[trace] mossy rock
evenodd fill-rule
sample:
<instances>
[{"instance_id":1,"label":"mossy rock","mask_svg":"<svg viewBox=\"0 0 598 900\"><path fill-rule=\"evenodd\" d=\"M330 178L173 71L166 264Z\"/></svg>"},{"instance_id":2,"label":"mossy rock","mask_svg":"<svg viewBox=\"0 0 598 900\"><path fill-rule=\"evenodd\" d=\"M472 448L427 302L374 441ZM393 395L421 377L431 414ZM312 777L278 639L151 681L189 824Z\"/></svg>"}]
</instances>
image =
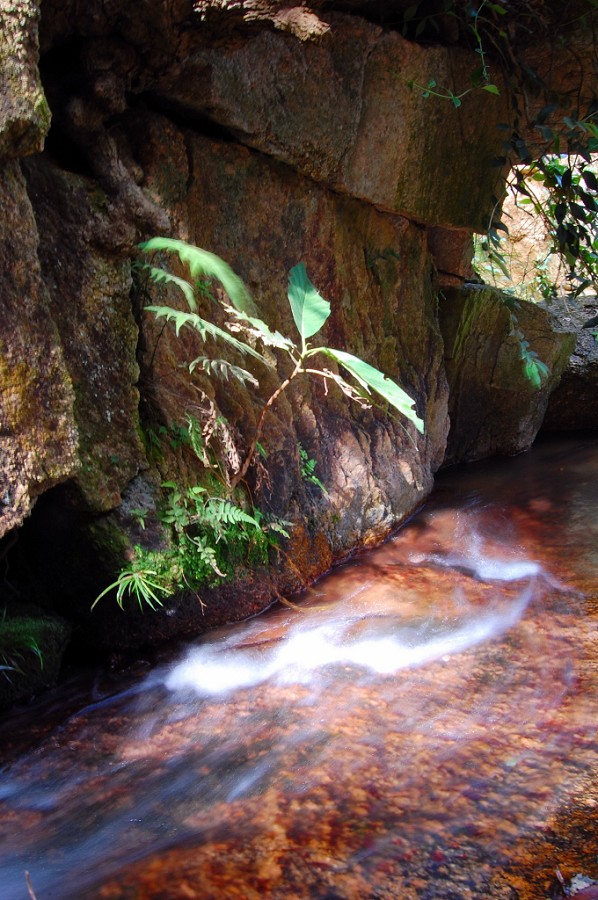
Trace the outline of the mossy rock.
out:
<instances>
[{"instance_id":1,"label":"mossy rock","mask_svg":"<svg viewBox=\"0 0 598 900\"><path fill-rule=\"evenodd\" d=\"M53 685L58 676L62 660L71 632L71 627L65 620L53 618L13 617L0 622L0 709L5 709L30 698Z\"/></svg>"}]
</instances>

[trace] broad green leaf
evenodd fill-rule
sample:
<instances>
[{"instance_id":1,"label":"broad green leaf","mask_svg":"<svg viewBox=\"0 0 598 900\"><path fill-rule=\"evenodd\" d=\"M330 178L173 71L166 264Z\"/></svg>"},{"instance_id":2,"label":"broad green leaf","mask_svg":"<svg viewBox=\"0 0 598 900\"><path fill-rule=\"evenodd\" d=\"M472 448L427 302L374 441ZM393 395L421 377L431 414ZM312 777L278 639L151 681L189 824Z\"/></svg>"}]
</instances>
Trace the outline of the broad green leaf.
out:
<instances>
[{"instance_id":1,"label":"broad green leaf","mask_svg":"<svg viewBox=\"0 0 598 900\"><path fill-rule=\"evenodd\" d=\"M500 91L498 87L494 84L488 84L483 86L483 90L495 95L500 95Z\"/></svg>"},{"instance_id":2,"label":"broad green leaf","mask_svg":"<svg viewBox=\"0 0 598 900\"><path fill-rule=\"evenodd\" d=\"M255 312L254 303L246 286L227 263L215 254L189 244L180 240L161 237L155 237L138 245L143 252L150 253L163 251L176 253L181 261L188 266L191 275L195 279L200 275L215 278L221 283L235 308L249 314Z\"/></svg>"},{"instance_id":3,"label":"broad green leaf","mask_svg":"<svg viewBox=\"0 0 598 900\"><path fill-rule=\"evenodd\" d=\"M304 263L299 263L289 272L289 283L288 296L294 320L303 342L320 330L330 315L330 304L318 292L307 275Z\"/></svg>"},{"instance_id":4,"label":"broad green leaf","mask_svg":"<svg viewBox=\"0 0 598 900\"><path fill-rule=\"evenodd\" d=\"M346 369L368 393L373 389L388 402L413 423L420 433L424 433L424 423L417 415L414 409L414 400L401 388L379 370L353 355L346 352L325 347L319 350L332 358Z\"/></svg>"}]
</instances>

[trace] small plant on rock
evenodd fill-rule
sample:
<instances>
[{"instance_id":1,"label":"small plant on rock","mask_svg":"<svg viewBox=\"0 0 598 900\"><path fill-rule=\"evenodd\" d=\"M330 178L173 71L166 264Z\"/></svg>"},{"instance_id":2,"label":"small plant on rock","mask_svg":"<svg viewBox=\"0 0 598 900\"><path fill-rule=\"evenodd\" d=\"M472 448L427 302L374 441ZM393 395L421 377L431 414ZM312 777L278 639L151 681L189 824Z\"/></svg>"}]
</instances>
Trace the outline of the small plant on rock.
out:
<instances>
[{"instance_id":1,"label":"small plant on rock","mask_svg":"<svg viewBox=\"0 0 598 900\"><path fill-rule=\"evenodd\" d=\"M301 375L336 384L345 395L365 408L384 400L423 433L424 424L415 411L413 398L379 370L346 351L308 343L324 325L330 314L330 304L317 292L301 262L290 271L288 299L299 337L298 342L271 329L258 315L245 284L222 259L212 253L175 239L156 237L140 245L143 254L174 253L190 273L187 280L152 262L141 265L154 283L177 286L186 300L187 311L164 305L151 305L146 308L158 319L173 323L177 336L182 328L194 329L203 343L215 342L265 367L273 365L265 353L277 350L288 358L290 372L262 404L254 433L243 453L236 445L232 430L211 399L204 395L206 406L204 421L188 419L188 440L202 464L215 475L210 484L182 488L173 481L162 484L168 492L160 518L172 527L177 539L182 581L187 584L189 569L195 570L194 583L232 576L230 561L243 546L262 562L279 536L287 536L288 523L267 517L242 495L242 485L251 465L265 452L260 441L270 409L283 392ZM159 593L168 593L154 566L125 567L116 582L101 593L95 602L115 588L120 606L125 595L132 593L142 607L143 602L153 608L162 603ZM258 377L239 364L201 354L188 365L190 374L199 368L212 380L237 380L253 391L259 389ZM225 293L210 289L209 298L219 304L220 325L199 315L198 293L207 295L206 279L218 281ZM325 489L313 471L316 463L305 456L299 458L304 478ZM315 356L343 370L347 375L326 365L317 369L313 363ZM224 459L214 460L214 440L218 435Z\"/></svg>"},{"instance_id":2,"label":"small plant on rock","mask_svg":"<svg viewBox=\"0 0 598 900\"><path fill-rule=\"evenodd\" d=\"M375 394L393 407L423 433L424 426L414 409L414 401L403 389L377 369L352 354L325 346L312 346L307 342L320 331L330 316L330 304L318 292L310 280L302 262L290 271L288 297L291 311L300 339L300 344L272 329L255 312L253 302L244 284L226 263L217 256L178 240L167 238L154 238L140 245L143 252L152 253L163 251L176 254L181 262L187 265L192 279L205 276L217 279L225 290L229 300L220 302L225 315L224 327L220 327L200 316L193 283L152 264L147 264L147 270L153 281L174 283L183 293L190 311L182 311L169 306L152 305L146 308L157 317L173 323L177 334L183 326L194 329L204 342L209 338L221 341L241 354L257 360L264 365L270 364L263 354L255 349L255 343L286 353L292 365L291 372L265 402L258 420L256 431L242 462L232 478L233 488L244 478L254 458L268 412L278 398L299 375L306 375L335 383L348 397L364 406L372 406ZM211 377L223 380L233 378L258 388L258 381L252 373L225 360L199 356L188 365L191 373L199 366ZM351 382L343 375L328 368L314 368L310 361L317 356L331 360L349 375Z\"/></svg>"}]
</instances>

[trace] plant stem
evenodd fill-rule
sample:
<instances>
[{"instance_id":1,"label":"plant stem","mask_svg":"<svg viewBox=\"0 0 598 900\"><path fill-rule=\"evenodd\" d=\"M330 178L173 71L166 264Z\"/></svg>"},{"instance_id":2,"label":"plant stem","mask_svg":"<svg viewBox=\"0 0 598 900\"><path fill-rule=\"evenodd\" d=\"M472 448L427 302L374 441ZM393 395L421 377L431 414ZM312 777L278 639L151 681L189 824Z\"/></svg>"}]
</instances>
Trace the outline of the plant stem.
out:
<instances>
[{"instance_id":1,"label":"plant stem","mask_svg":"<svg viewBox=\"0 0 598 900\"><path fill-rule=\"evenodd\" d=\"M260 415L256 428L255 434L243 463L241 467L231 480L231 491L233 491L246 475L254 456L264 425L267 414L270 408L283 391L284 391L295 377L303 372L303 354L296 362L295 367L292 372L280 385L273 393L265 404Z\"/></svg>"}]
</instances>

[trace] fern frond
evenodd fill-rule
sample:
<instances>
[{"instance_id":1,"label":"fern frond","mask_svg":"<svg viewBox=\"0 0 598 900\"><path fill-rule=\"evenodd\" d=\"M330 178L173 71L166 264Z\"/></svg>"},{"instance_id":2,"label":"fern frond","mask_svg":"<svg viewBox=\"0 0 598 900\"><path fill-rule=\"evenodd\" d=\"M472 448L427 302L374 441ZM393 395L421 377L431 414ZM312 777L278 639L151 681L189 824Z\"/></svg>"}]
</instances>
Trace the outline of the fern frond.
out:
<instances>
[{"instance_id":1,"label":"fern frond","mask_svg":"<svg viewBox=\"0 0 598 900\"><path fill-rule=\"evenodd\" d=\"M298 348L291 339L285 337L277 331L272 331L266 323L261 319L255 316L249 316L231 307L225 307L226 311L239 323L235 326L229 322L229 328L234 328L249 334L260 339L266 346L273 347L290 351Z\"/></svg>"},{"instance_id":2,"label":"fern frond","mask_svg":"<svg viewBox=\"0 0 598 900\"><path fill-rule=\"evenodd\" d=\"M178 336L181 328L187 326L196 330L204 341L209 337L218 338L232 346L241 353L251 356L266 364L264 357L249 345L237 339L228 332L211 322L194 313L188 313L165 306L149 306L145 309L153 313L158 318L164 318L175 323L175 334Z\"/></svg>"},{"instance_id":3,"label":"fern frond","mask_svg":"<svg viewBox=\"0 0 598 900\"><path fill-rule=\"evenodd\" d=\"M159 283L173 284L179 288L183 293L192 312L197 312L197 306L193 286L187 281L159 267L153 266L145 263L142 268L148 272L149 276L154 282Z\"/></svg>"},{"instance_id":4,"label":"fern frond","mask_svg":"<svg viewBox=\"0 0 598 900\"><path fill-rule=\"evenodd\" d=\"M220 525L225 525L229 526L246 524L256 528L260 527L255 517L245 511L231 501L225 498L210 498L203 511L203 519L201 524L218 529Z\"/></svg>"},{"instance_id":5,"label":"fern frond","mask_svg":"<svg viewBox=\"0 0 598 900\"><path fill-rule=\"evenodd\" d=\"M201 275L217 279L221 284L229 297L234 308L249 315L256 311L250 294L244 283L224 260L215 254L177 239L162 237L155 237L138 245L143 252L151 253L161 251L175 253L183 264L187 265L193 278L196 279Z\"/></svg>"},{"instance_id":6,"label":"fern frond","mask_svg":"<svg viewBox=\"0 0 598 900\"><path fill-rule=\"evenodd\" d=\"M197 368L201 368L211 377L215 377L227 382L230 376L235 378L242 383L247 383L259 388L259 382L251 373L244 369L234 365L223 359L213 359L201 356L193 360L189 367L190 374Z\"/></svg>"},{"instance_id":7,"label":"fern frond","mask_svg":"<svg viewBox=\"0 0 598 900\"><path fill-rule=\"evenodd\" d=\"M217 565L215 548L208 543L208 539L202 535L192 537L187 536L190 543L193 544L202 562L216 573L220 577L225 578L226 574L221 571Z\"/></svg>"}]
</instances>

